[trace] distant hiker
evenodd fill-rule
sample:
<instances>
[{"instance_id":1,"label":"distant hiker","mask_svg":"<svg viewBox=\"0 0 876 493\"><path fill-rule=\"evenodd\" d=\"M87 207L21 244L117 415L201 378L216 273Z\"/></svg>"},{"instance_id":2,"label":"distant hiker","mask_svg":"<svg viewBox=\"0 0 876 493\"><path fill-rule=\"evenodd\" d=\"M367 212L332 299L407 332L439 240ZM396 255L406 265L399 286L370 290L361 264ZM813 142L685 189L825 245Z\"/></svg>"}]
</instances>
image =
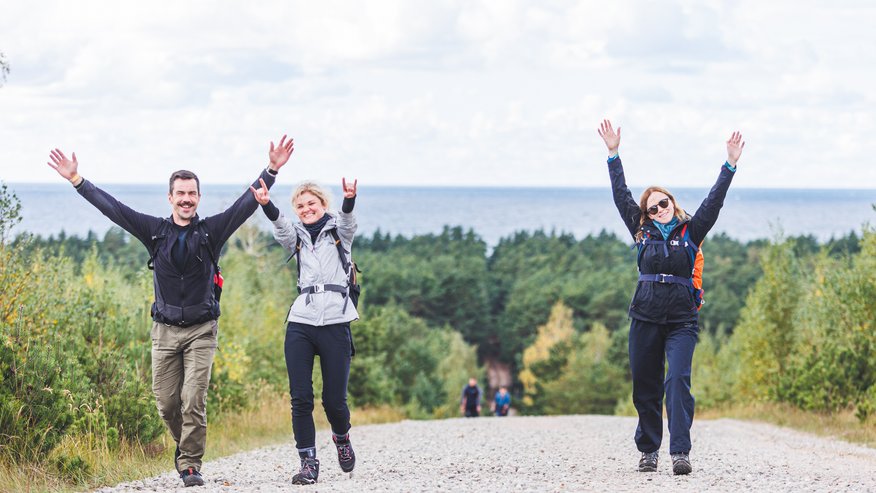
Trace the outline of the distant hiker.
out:
<instances>
[{"instance_id":1,"label":"distant hiker","mask_svg":"<svg viewBox=\"0 0 876 493\"><path fill-rule=\"evenodd\" d=\"M477 417L480 415L481 407L481 399L482 393L480 388L477 384L476 378L471 377L467 386L463 387L461 396L460 411L466 417Z\"/></svg>"},{"instance_id":2,"label":"distant hiker","mask_svg":"<svg viewBox=\"0 0 876 493\"><path fill-rule=\"evenodd\" d=\"M502 417L507 416L510 408L511 401L511 397L507 390L507 388L503 386L496 393L492 405L492 410L496 416Z\"/></svg>"},{"instance_id":3,"label":"distant hiker","mask_svg":"<svg viewBox=\"0 0 876 493\"><path fill-rule=\"evenodd\" d=\"M636 446L642 453L638 466L639 471L648 472L656 470L663 429L662 416L663 398L665 389L670 439L670 451L674 474L688 474L693 470L688 456L691 448L690 431L694 414L694 399L690 392L691 363L698 336L698 313L699 303L693 283L695 254L706 235L716 222L744 145L740 132L733 132L727 143L727 160L721 166L718 180L693 216L686 214L668 190L654 186L647 188L636 203L626 183L619 154L620 128L615 133L609 120L603 120L598 132L609 149L608 166L615 204L638 249L639 280L630 307L629 357L633 383L633 400L639 419L635 437ZM668 374L664 377L664 360L668 360Z\"/></svg>"},{"instance_id":4,"label":"distant hiker","mask_svg":"<svg viewBox=\"0 0 876 493\"><path fill-rule=\"evenodd\" d=\"M76 154L70 160L59 149L51 151L49 165L72 184L78 192L108 218L143 243L150 252L149 265L153 270L155 300L150 311L154 322L151 330L153 391L159 413L175 441L175 466L186 486L204 485L200 470L206 442L206 398L217 341L221 277L218 271L218 256L225 242L255 211L258 205L248 190L222 213L200 219L196 212L201 197L198 177L186 169L175 172L170 176L168 198L173 213L167 218L154 217L133 210L79 175ZM273 185L278 171L288 160L293 151L293 141L283 136L278 146L270 145L268 166L253 185L267 188Z\"/></svg>"},{"instance_id":5,"label":"distant hiker","mask_svg":"<svg viewBox=\"0 0 876 493\"><path fill-rule=\"evenodd\" d=\"M312 379L314 356L319 355L323 382L322 404L331 427L341 469L350 473L355 467L355 455L350 442L350 413L347 402L347 388L352 357L355 353L350 326L351 322L359 318L356 306L358 292L354 292L355 267L352 262L351 249L357 225L353 212L357 191L357 180L350 184L342 179L344 199L339 213L328 212L330 204L327 191L313 183L301 183L293 193L291 201L299 222L294 223L283 215L270 200L266 187L251 191L273 224L275 239L298 259L298 294L288 313L285 340L285 356L290 388L293 432L300 460L300 470L292 479L293 484L312 484L318 481L319 463L316 457L315 430L313 418L314 400Z\"/></svg>"}]
</instances>

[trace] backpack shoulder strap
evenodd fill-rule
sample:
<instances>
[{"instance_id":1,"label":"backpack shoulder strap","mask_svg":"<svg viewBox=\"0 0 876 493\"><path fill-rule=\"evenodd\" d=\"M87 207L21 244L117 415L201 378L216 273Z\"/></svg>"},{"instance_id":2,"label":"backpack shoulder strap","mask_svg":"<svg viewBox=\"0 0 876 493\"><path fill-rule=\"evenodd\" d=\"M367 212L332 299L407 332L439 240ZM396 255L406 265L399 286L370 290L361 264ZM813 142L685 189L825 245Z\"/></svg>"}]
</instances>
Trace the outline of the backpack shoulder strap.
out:
<instances>
[{"instance_id":1,"label":"backpack shoulder strap","mask_svg":"<svg viewBox=\"0 0 876 493\"><path fill-rule=\"evenodd\" d=\"M296 287L297 285L300 293L300 276L301 270L300 257L300 253L302 246L302 242L300 237L296 235L296 243L294 248L292 252L286 259L285 263L287 263L294 257L296 258L297 270L297 280Z\"/></svg>"},{"instance_id":2,"label":"backpack shoulder strap","mask_svg":"<svg viewBox=\"0 0 876 493\"><path fill-rule=\"evenodd\" d=\"M687 230L688 223L684 223L681 233L681 237L685 247L690 248L695 252L699 251L699 246L693 243Z\"/></svg>"},{"instance_id":3,"label":"backpack shoulder strap","mask_svg":"<svg viewBox=\"0 0 876 493\"><path fill-rule=\"evenodd\" d=\"M150 270L154 270L154 260L157 255L158 251L163 240L167 237L170 230L170 224L166 218L163 218L158 228L151 237L151 243L149 249L149 258L147 261L147 268Z\"/></svg>"},{"instance_id":4,"label":"backpack shoulder strap","mask_svg":"<svg viewBox=\"0 0 876 493\"><path fill-rule=\"evenodd\" d=\"M339 256L342 265L345 272L350 272L350 263L347 259L344 251L342 243L336 228L329 229L329 231L335 243Z\"/></svg>"},{"instance_id":5,"label":"backpack shoulder strap","mask_svg":"<svg viewBox=\"0 0 876 493\"><path fill-rule=\"evenodd\" d=\"M217 274L220 270L218 263L218 257L213 250L213 248L210 244L209 239L209 234L205 228L205 220L200 220L197 225L197 227L201 234L203 242L207 250Z\"/></svg>"}]
</instances>

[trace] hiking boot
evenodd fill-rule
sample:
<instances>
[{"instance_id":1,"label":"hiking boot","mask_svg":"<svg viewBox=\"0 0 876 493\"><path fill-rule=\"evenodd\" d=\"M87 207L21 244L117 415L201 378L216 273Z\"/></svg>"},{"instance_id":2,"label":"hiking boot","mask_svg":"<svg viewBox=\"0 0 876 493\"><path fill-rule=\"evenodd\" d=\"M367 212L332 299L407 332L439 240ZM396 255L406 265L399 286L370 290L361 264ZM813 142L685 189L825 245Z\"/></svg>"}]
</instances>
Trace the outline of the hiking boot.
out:
<instances>
[{"instance_id":1,"label":"hiking boot","mask_svg":"<svg viewBox=\"0 0 876 493\"><path fill-rule=\"evenodd\" d=\"M349 434L347 434L342 437L332 436L337 449L339 464L343 472L347 473L352 472L355 466L355 455L349 439Z\"/></svg>"},{"instance_id":2,"label":"hiking boot","mask_svg":"<svg viewBox=\"0 0 876 493\"><path fill-rule=\"evenodd\" d=\"M299 473L295 474L292 479L292 484L303 485L307 485L316 483L318 478L319 470L319 461L315 458L307 457L301 459L301 464Z\"/></svg>"},{"instance_id":3,"label":"hiking boot","mask_svg":"<svg viewBox=\"0 0 876 493\"><path fill-rule=\"evenodd\" d=\"M204 486L204 481L201 475L197 470L192 467L189 467L180 474L181 477L186 487L195 486Z\"/></svg>"},{"instance_id":4,"label":"hiking boot","mask_svg":"<svg viewBox=\"0 0 876 493\"><path fill-rule=\"evenodd\" d=\"M658 458L658 452L656 451L654 452L650 452L642 453L642 456L639 462L638 469L639 472L654 472L657 470Z\"/></svg>"},{"instance_id":5,"label":"hiking boot","mask_svg":"<svg viewBox=\"0 0 876 493\"><path fill-rule=\"evenodd\" d=\"M676 453L671 455L673 466L673 473L676 475L684 475L688 474L692 472L692 467L687 453Z\"/></svg>"}]
</instances>

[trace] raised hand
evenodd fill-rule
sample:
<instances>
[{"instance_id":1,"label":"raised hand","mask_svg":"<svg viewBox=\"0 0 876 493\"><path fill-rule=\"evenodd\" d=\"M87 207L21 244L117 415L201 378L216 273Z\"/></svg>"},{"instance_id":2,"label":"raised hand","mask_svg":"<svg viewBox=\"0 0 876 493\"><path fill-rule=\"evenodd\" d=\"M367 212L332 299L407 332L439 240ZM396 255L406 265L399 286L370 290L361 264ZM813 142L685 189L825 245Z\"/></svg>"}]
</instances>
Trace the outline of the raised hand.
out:
<instances>
[{"instance_id":1,"label":"raised hand","mask_svg":"<svg viewBox=\"0 0 876 493\"><path fill-rule=\"evenodd\" d=\"M727 160L730 165L735 167L744 147L745 143L742 139L741 133L735 130L727 142L727 150L728 156Z\"/></svg>"},{"instance_id":2,"label":"raised hand","mask_svg":"<svg viewBox=\"0 0 876 493\"><path fill-rule=\"evenodd\" d=\"M619 126L615 132L609 120L605 119L600 125L598 132L604 141L609 151L610 156L618 152L621 130Z\"/></svg>"},{"instance_id":3,"label":"raised hand","mask_svg":"<svg viewBox=\"0 0 876 493\"><path fill-rule=\"evenodd\" d=\"M286 140L287 136L284 134L279 143L275 148L273 141L270 142L269 156L270 162L270 168L275 171L278 171L289 159L293 151L293 139Z\"/></svg>"},{"instance_id":4,"label":"raised hand","mask_svg":"<svg viewBox=\"0 0 876 493\"><path fill-rule=\"evenodd\" d=\"M256 189L250 185L250 189L255 199L259 204L263 205L267 205L270 199L269 191L263 179L259 178L261 188Z\"/></svg>"},{"instance_id":5,"label":"raised hand","mask_svg":"<svg viewBox=\"0 0 876 493\"><path fill-rule=\"evenodd\" d=\"M78 162L74 151L72 155L72 159L68 159L61 150L56 148L50 152L50 158L51 162L47 162L48 165L59 173L64 178L71 181L75 181L79 179L78 170Z\"/></svg>"},{"instance_id":6,"label":"raised hand","mask_svg":"<svg viewBox=\"0 0 876 493\"><path fill-rule=\"evenodd\" d=\"M348 185L345 179L346 178L342 178L342 184L344 196L346 198L352 198L356 197L357 189L357 179L355 179L352 185Z\"/></svg>"}]
</instances>

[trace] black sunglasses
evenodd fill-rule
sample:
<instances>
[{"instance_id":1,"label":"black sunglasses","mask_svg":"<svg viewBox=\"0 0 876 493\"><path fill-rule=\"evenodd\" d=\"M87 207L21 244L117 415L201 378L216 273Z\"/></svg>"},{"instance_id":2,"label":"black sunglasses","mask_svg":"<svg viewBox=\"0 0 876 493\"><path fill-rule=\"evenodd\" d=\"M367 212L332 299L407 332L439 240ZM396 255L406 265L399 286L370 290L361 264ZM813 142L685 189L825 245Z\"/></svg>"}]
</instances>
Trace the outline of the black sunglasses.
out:
<instances>
[{"instance_id":1,"label":"black sunglasses","mask_svg":"<svg viewBox=\"0 0 876 493\"><path fill-rule=\"evenodd\" d=\"M658 203L647 208L648 215L654 215L658 213L658 206L662 209L668 208L669 202L669 198L664 198L658 202Z\"/></svg>"}]
</instances>

